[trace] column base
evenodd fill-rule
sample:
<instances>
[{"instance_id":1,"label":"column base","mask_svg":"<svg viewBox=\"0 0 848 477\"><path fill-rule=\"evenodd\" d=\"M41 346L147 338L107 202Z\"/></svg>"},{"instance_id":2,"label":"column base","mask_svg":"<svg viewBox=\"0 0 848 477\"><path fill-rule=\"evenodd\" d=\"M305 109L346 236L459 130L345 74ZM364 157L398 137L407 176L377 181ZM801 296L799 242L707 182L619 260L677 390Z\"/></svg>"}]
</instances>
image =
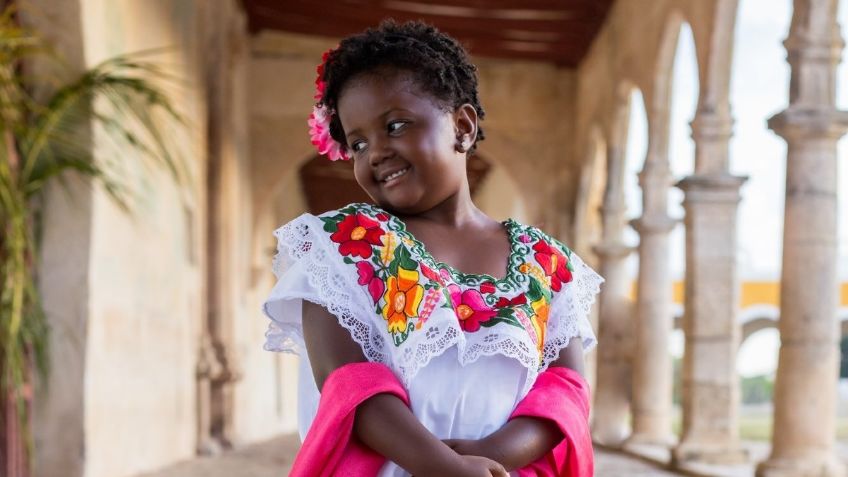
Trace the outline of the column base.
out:
<instances>
[{"instance_id":1,"label":"column base","mask_svg":"<svg viewBox=\"0 0 848 477\"><path fill-rule=\"evenodd\" d=\"M622 447L626 450L629 448L648 447L656 447L673 448L677 443L677 437L672 434L659 434L635 433L626 439Z\"/></svg>"},{"instance_id":2,"label":"column base","mask_svg":"<svg viewBox=\"0 0 848 477\"><path fill-rule=\"evenodd\" d=\"M672 451L671 465L678 468L687 464L730 465L743 464L749 462L749 454L747 450L740 447L739 445L726 442L707 442L683 441L676 447Z\"/></svg>"},{"instance_id":3,"label":"column base","mask_svg":"<svg viewBox=\"0 0 848 477\"><path fill-rule=\"evenodd\" d=\"M621 449L630 433L628 426L623 426L605 425L596 423L592 428L592 434L593 442L606 447L616 449Z\"/></svg>"},{"instance_id":4,"label":"column base","mask_svg":"<svg viewBox=\"0 0 848 477\"><path fill-rule=\"evenodd\" d=\"M846 469L844 465L835 454L825 454L806 457L792 458L776 458L772 457L758 465L756 471L756 477L846 477Z\"/></svg>"}]
</instances>

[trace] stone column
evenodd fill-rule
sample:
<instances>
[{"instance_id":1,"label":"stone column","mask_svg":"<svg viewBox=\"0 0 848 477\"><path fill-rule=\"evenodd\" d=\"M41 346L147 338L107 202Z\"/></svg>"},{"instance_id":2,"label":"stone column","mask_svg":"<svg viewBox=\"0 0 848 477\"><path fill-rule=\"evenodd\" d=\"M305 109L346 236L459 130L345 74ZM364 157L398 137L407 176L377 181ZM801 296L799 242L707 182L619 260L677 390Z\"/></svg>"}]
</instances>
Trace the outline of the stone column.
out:
<instances>
[{"instance_id":1,"label":"stone column","mask_svg":"<svg viewBox=\"0 0 848 477\"><path fill-rule=\"evenodd\" d=\"M785 42L792 71L789 107L769 120L769 127L786 140L788 147L781 289L781 314L779 324L781 340L774 400L774 425L771 456L757 467L757 476L844 476L845 468L834 453L838 369L839 365L839 323L837 319L838 282L837 277L837 141L848 129L848 113L835 109L836 72L843 43L836 20L837 0L796 0L789 36Z\"/></svg>"},{"instance_id":2,"label":"stone column","mask_svg":"<svg viewBox=\"0 0 848 477\"><path fill-rule=\"evenodd\" d=\"M736 239L737 207L740 200L740 188L746 179L718 172L691 176L677 184L685 193L686 258L685 305L683 324L686 342L682 373L683 421L680 443L672 452L673 463L678 467L690 462L715 463L739 463L748 458L740 446L738 435L738 405L739 397L736 361L740 328L737 322L739 290L736 262ZM701 115L693 124L699 148L703 141L726 141L729 136L729 123Z\"/></svg>"},{"instance_id":3,"label":"stone column","mask_svg":"<svg viewBox=\"0 0 848 477\"><path fill-rule=\"evenodd\" d=\"M639 177L643 200L643 215L630 223L640 235L638 285L636 303L635 349L633 355L633 433L628 440L628 446L644 444L670 446L676 441L671 429L672 409L672 362L669 352L669 337L673 328L672 285L669 263L669 234L677 222L667 215L668 201L668 190L671 184L671 177L666 158L653 140L644 167Z\"/></svg>"},{"instance_id":4,"label":"stone column","mask_svg":"<svg viewBox=\"0 0 848 477\"><path fill-rule=\"evenodd\" d=\"M607 184L604 197L604 203L601 209L603 226L601 243L592 248L600 259L600 274L606 279L599 297L599 307L597 361L597 385L594 398L592 432L594 440L600 444L615 447L620 446L629 433L628 415L629 411L631 349L629 343L631 332L630 312L631 308L628 297L629 283L625 267L625 259L633 250L623 243L622 236L625 224L625 211L623 191L623 158L620 146L610 145L608 151Z\"/></svg>"}]
</instances>

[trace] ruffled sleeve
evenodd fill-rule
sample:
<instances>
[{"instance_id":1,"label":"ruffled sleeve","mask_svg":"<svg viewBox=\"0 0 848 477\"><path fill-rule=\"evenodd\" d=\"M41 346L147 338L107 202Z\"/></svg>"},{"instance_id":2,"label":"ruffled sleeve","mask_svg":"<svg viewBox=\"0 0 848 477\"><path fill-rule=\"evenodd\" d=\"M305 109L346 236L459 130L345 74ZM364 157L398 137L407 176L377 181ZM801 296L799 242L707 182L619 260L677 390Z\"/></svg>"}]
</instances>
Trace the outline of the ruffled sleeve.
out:
<instances>
[{"instance_id":1,"label":"ruffled sleeve","mask_svg":"<svg viewBox=\"0 0 848 477\"><path fill-rule=\"evenodd\" d=\"M277 253L274 260L273 269L277 281L263 306L264 313L270 320L264 348L269 351L279 351L304 355L305 349L302 324L302 302L306 300L322 306L337 318L339 323L349 331L354 341L360 345L368 361L388 364L389 358L385 351L385 340L377 326L375 313L367 293L358 283L355 269L346 266L337 248L323 228L323 224L320 218L310 214L304 214L273 232L277 239Z\"/></svg>"},{"instance_id":2,"label":"ruffled sleeve","mask_svg":"<svg viewBox=\"0 0 848 477\"><path fill-rule=\"evenodd\" d=\"M581 338L584 352L588 352L597 345L596 336L591 326L589 315L604 279L590 267L576 254L558 242L568 260L573 280L563 284L561 289L553 294L542 360L542 369L547 368L550 363L558 358L560 351L567 346L572 338L577 337Z\"/></svg>"}]
</instances>

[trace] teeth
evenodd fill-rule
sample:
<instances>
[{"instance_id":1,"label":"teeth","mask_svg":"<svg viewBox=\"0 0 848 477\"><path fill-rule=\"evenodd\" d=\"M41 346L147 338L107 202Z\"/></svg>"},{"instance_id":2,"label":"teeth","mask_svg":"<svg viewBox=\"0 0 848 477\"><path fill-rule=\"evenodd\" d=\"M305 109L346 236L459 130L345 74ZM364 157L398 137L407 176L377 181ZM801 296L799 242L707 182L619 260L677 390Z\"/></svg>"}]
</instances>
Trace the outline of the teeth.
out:
<instances>
[{"instance_id":1,"label":"teeth","mask_svg":"<svg viewBox=\"0 0 848 477\"><path fill-rule=\"evenodd\" d=\"M387 182L393 179L401 176L405 174L409 169L408 167L390 175L386 177L383 181L383 182Z\"/></svg>"}]
</instances>

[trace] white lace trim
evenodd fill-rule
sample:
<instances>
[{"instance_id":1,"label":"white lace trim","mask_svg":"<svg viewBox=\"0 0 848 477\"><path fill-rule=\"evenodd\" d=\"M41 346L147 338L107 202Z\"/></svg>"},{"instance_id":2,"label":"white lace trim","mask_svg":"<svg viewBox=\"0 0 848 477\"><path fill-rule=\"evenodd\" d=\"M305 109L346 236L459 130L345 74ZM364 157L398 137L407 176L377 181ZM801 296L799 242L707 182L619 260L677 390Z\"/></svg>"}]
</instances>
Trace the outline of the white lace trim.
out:
<instances>
[{"instance_id":1,"label":"white lace trim","mask_svg":"<svg viewBox=\"0 0 848 477\"><path fill-rule=\"evenodd\" d=\"M350 287L357 282L344 267L337 254L329 253L334 249L325 242L329 240L322 232L316 233L314 229L322 230L320 220L309 214L305 214L274 231L278 243L277 252L273 261L273 273L279 279L295 262L299 262L314 292L314 296L281 296L274 299L299 298L314 302L324 307L338 318L340 324L349 331L354 341L360 345L366 358L372 362L389 363L384 339L371 323L367 321L374 313L372 307L363 306L360 295L364 292L360 286ZM286 322L268 312L267 302L264 313L272 320L266 333L265 350L302 354L305 350L301 320Z\"/></svg>"},{"instance_id":2,"label":"white lace trim","mask_svg":"<svg viewBox=\"0 0 848 477\"><path fill-rule=\"evenodd\" d=\"M588 316L603 279L573 253L574 279L553 296L541 359L536 345L525 330L515 327L497 326L474 333L466 333L461 330L453 311L438 307L420 330L415 330L406 342L397 347L389 343L383 320L376 320L370 297L362 286L358 285L354 269L343 263L323 230L320 218L305 214L275 231L279 247L272 266L278 279L295 261L300 261L311 285L316 293L316 297L289 297L307 299L327 308L351 334L353 338L361 347L368 360L389 365L404 384L408 385L414 376L433 359L456 344L460 365L465 366L484 356L500 354L517 360L528 372L522 396L528 392L540 372L547 368L574 336L581 336L585 352L597 344ZM272 320L266 334L265 350L303 353L305 349L300 321L288 323L271 316L266 309L266 313Z\"/></svg>"},{"instance_id":3,"label":"white lace trim","mask_svg":"<svg viewBox=\"0 0 848 477\"><path fill-rule=\"evenodd\" d=\"M559 356L559 352L568 345L572 337L581 336L584 352L588 352L598 343L590 324L589 314L599 292L604 279L582 261L576 253L572 253L570 257L574 267L573 280L553 298L550 313L540 371L544 370Z\"/></svg>"}]
</instances>

